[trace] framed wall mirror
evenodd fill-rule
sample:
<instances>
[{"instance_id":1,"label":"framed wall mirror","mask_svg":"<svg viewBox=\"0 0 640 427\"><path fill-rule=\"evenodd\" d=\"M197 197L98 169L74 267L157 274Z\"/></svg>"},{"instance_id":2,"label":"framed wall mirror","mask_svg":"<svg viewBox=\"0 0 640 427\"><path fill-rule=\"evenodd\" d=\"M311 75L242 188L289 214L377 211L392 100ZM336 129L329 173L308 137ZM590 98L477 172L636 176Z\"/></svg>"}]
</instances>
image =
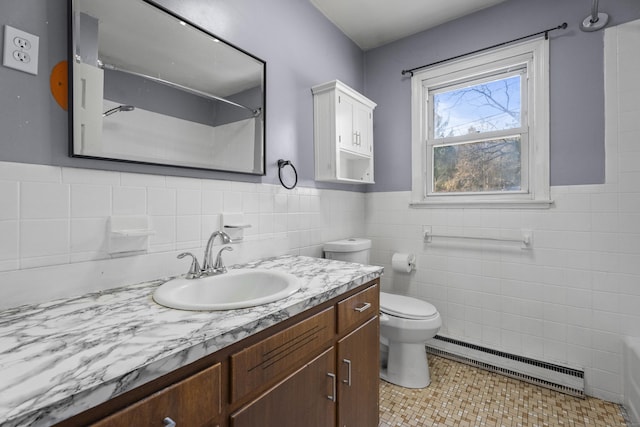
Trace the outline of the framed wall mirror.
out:
<instances>
[{"instance_id":1,"label":"framed wall mirror","mask_svg":"<svg viewBox=\"0 0 640 427\"><path fill-rule=\"evenodd\" d=\"M69 0L71 34L69 86L71 103L70 150L72 156L265 175L265 62L185 20L157 4L147 0Z\"/></svg>"}]
</instances>

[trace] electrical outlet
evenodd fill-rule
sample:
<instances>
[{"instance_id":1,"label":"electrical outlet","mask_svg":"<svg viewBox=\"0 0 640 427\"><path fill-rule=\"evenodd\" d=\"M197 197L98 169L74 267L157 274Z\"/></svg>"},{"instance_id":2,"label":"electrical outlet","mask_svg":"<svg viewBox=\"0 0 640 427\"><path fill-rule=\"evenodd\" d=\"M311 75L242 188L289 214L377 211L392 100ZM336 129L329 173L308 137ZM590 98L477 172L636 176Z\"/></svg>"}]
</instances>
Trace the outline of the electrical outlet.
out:
<instances>
[{"instance_id":1,"label":"electrical outlet","mask_svg":"<svg viewBox=\"0 0 640 427\"><path fill-rule=\"evenodd\" d=\"M26 50L30 50L31 48L31 44L28 39L16 36L13 40L14 45L20 49Z\"/></svg>"},{"instance_id":2,"label":"electrical outlet","mask_svg":"<svg viewBox=\"0 0 640 427\"><path fill-rule=\"evenodd\" d=\"M26 53L25 52L17 50L13 52L13 56L15 60L22 63L26 63L30 62L30 56Z\"/></svg>"},{"instance_id":3,"label":"electrical outlet","mask_svg":"<svg viewBox=\"0 0 640 427\"><path fill-rule=\"evenodd\" d=\"M38 59L39 37L15 28L5 25L4 36L3 65L7 67L26 72L32 74L37 75L38 65Z\"/></svg>"}]
</instances>

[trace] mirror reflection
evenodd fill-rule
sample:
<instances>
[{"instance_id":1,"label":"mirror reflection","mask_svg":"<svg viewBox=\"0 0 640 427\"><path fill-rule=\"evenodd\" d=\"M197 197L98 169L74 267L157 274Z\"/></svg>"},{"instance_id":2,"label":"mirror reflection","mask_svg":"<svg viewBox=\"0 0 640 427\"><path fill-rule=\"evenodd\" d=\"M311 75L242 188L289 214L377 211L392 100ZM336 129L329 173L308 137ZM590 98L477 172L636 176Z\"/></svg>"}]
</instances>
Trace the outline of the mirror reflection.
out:
<instances>
[{"instance_id":1,"label":"mirror reflection","mask_svg":"<svg viewBox=\"0 0 640 427\"><path fill-rule=\"evenodd\" d=\"M79 157L87 157L257 174L264 174L264 92L265 62L184 21L170 12L147 0L70 0L72 4L72 78L73 107L72 155Z\"/></svg>"}]
</instances>

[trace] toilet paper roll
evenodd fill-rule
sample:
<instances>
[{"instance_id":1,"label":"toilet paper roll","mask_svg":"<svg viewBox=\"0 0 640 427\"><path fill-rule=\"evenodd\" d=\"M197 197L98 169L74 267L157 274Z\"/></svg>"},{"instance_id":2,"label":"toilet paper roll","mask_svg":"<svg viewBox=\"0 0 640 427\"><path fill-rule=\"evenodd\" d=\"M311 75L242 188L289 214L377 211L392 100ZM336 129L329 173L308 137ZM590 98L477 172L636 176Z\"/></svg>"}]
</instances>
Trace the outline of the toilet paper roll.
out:
<instances>
[{"instance_id":1,"label":"toilet paper roll","mask_svg":"<svg viewBox=\"0 0 640 427\"><path fill-rule=\"evenodd\" d=\"M414 267L415 263L415 255L408 253L394 253L392 257L392 267L393 271L403 272L408 273L412 271Z\"/></svg>"}]
</instances>

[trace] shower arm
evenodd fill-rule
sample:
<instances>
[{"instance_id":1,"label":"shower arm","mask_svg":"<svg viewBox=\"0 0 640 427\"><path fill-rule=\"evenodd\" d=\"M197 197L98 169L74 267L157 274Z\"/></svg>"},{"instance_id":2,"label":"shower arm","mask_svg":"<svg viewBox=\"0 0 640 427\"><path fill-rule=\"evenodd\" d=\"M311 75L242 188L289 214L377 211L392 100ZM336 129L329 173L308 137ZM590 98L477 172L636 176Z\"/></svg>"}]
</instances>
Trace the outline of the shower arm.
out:
<instances>
[{"instance_id":1,"label":"shower arm","mask_svg":"<svg viewBox=\"0 0 640 427\"><path fill-rule=\"evenodd\" d=\"M595 23L598 22L599 19L598 14L598 6L599 0L593 0L592 2L591 19L591 23Z\"/></svg>"},{"instance_id":2,"label":"shower arm","mask_svg":"<svg viewBox=\"0 0 640 427\"><path fill-rule=\"evenodd\" d=\"M592 3L591 14L584 19L580 24L580 30L587 32L593 32L599 30L603 28L607 25L609 17L605 12L599 12L598 7L598 0L593 0Z\"/></svg>"}]
</instances>

